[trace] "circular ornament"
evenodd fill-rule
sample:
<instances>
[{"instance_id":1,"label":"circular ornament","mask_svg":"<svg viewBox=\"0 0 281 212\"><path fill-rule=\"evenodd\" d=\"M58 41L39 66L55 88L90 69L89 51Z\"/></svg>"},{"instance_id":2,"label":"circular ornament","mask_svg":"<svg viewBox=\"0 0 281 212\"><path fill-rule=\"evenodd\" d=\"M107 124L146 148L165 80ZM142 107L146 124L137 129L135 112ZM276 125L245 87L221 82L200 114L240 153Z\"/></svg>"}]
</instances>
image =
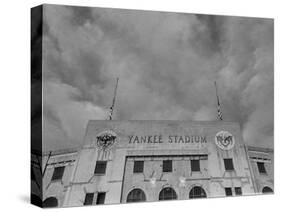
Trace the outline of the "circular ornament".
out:
<instances>
[{"instance_id":1,"label":"circular ornament","mask_svg":"<svg viewBox=\"0 0 281 212\"><path fill-rule=\"evenodd\" d=\"M101 148L105 149L111 147L115 142L116 141L117 135L116 133L110 130L105 130L107 131L103 131L96 136L97 141L97 145L100 149Z\"/></svg>"},{"instance_id":2,"label":"circular ornament","mask_svg":"<svg viewBox=\"0 0 281 212\"><path fill-rule=\"evenodd\" d=\"M235 144L235 140L233 135L230 133L226 131L221 131L217 133L215 137L215 142L218 147L224 150L229 150L233 148Z\"/></svg>"}]
</instances>

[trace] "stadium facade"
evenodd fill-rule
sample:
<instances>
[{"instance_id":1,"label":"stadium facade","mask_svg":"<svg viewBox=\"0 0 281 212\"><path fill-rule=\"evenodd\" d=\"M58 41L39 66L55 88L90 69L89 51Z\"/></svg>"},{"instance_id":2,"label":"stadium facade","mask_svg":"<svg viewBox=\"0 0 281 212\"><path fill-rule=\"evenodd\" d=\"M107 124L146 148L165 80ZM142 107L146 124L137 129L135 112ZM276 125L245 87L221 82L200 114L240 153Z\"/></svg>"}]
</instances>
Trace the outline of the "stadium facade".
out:
<instances>
[{"instance_id":1,"label":"stadium facade","mask_svg":"<svg viewBox=\"0 0 281 212\"><path fill-rule=\"evenodd\" d=\"M32 152L32 199L43 200L43 207L61 207L104 204L115 204L119 203L167 200L177 199L182 200L186 199L248 195L267 193L272 193L274 189L274 162L272 149L248 146L244 143L239 124L234 122L219 121L201 122L175 121L136 121L94 120L88 122L83 144L79 149L64 150L53 152L40 153ZM41 165L39 161L44 161Z\"/></svg>"}]
</instances>

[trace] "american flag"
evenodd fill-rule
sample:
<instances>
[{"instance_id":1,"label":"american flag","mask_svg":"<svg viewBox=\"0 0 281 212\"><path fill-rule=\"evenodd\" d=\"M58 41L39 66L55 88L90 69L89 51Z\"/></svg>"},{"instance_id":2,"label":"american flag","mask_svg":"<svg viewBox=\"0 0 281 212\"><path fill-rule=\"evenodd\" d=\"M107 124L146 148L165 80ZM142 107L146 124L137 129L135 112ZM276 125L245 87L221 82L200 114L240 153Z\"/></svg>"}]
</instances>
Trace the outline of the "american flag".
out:
<instances>
[{"instance_id":1,"label":"american flag","mask_svg":"<svg viewBox=\"0 0 281 212\"><path fill-rule=\"evenodd\" d=\"M113 107L111 105L109 113L109 120L112 120L113 112Z\"/></svg>"},{"instance_id":2,"label":"american flag","mask_svg":"<svg viewBox=\"0 0 281 212\"><path fill-rule=\"evenodd\" d=\"M109 120L112 120L114 107L116 99L117 89L119 79L117 76L116 87L115 85L113 100L111 108L110 106L109 116Z\"/></svg>"},{"instance_id":3,"label":"american flag","mask_svg":"<svg viewBox=\"0 0 281 212\"><path fill-rule=\"evenodd\" d=\"M217 101L217 108L218 116L219 120L223 120L223 118L220 106L219 98L217 90L216 80L215 82L216 93Z\"/></svg>"}]
</instances>

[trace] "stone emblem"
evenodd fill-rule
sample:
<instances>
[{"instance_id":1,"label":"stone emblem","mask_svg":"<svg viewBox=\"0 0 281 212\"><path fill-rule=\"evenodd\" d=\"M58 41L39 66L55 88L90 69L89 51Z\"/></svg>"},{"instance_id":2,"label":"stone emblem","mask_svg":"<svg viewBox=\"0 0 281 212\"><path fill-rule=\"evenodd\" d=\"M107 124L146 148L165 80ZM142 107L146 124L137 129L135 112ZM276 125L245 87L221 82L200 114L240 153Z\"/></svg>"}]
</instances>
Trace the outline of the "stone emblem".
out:
<instances>
[{"instance_id":1,"label":"stone emblem","mask_svg":"<svg viewBox=\"0 0 281 212\"><path fill-rule=\"evenodd\" d=\"M107 131L104 131L98 134L96 138L97 138L97 146L100 148L105 149L111 147L116 141L117 136L116 133L110 130L105 130Z\"/></svg>"},{"instance_id":2,"label":"stone emblem","mask_svg":"<svg viewBox=\"0 0 281 212\"><path fill-rule=\"evenodd\" d=\"M230 133L226 131L221 131L217 133L215 137L215 142L218 147L224 150L229 150L233 148L235 144L235 140L233 135Z\"/></svg>"}]
</instances>

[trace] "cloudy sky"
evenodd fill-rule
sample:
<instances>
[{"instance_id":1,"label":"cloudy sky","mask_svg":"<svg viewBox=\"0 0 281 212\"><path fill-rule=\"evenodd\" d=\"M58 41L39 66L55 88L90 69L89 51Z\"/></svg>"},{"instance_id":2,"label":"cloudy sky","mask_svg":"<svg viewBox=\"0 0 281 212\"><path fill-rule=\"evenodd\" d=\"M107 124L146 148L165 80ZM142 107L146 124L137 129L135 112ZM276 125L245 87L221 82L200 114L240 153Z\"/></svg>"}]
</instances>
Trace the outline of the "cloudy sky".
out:
<instances>
[{"instance_id":1,"label":"cloudy sky","mask_svg":"<svg viewBox=\"0 0 281 212\"><path fill-rule=\"evenodd\" d=\"M157 12L93 8L71 7L45 5L44 10L43 64L44 78L44 150L52 150L76 147L81 144L88 120L93 119L108 119L108 113L112 100L116 77L120 77L114 117L119 120L147 119L162 120L217 120L217 113L214 80L217 81L224 120L229 121L235 121L240 123L244 139L247 144L265 147L273 147L273 19L264 19Z\"/></svg>"}]
</instances>

